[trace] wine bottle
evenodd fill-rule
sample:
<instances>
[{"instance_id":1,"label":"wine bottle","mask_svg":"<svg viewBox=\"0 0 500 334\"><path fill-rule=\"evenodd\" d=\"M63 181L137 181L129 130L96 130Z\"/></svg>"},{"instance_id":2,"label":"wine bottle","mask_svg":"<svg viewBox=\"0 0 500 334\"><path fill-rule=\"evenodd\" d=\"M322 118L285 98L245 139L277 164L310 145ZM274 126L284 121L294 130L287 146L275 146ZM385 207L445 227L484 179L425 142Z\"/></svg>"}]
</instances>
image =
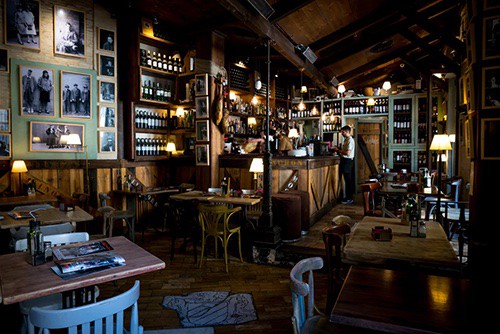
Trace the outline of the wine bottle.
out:
<instances>
[{"instance_id":1,"label":"wine bottle","mask_svg":"<svg viewBox=\"0 0 500 334\"><path fill-rule=\"evenodd\" d=\"M146 61L146 65L151 68L152 66L152 62L151 51L149 50L147 50Z\"/></svg>"}]
</instances>

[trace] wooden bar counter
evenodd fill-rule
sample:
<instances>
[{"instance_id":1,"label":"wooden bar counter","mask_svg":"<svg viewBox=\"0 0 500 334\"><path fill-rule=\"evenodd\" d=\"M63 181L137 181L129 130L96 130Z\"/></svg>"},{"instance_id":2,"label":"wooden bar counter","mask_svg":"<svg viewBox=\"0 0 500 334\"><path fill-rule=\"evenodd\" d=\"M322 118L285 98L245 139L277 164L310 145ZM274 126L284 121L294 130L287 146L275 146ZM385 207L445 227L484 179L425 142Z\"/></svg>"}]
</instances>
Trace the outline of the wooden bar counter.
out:
<instances>
[{"instance_id":1,"label":"wooden bar counter","mask_svg":"<svg viewBox=\"0 0 500 334\"><path fill-rule=\"evenodd\" d=\"M293 183L297 184L297 189L309 192L311 225L316 222L334 206L339 195L340 190L339 181L339 158L331 156L297 157L279 156L272 156L272 193L275 194L287 187L288 184ZM240 189L251 189L256 186L251 184L253 175L249 171L250 166L253 158L263 156L256 154L247 154L245 155L223 155L219 156L219 180L225 175L230 175L232 179L239 183ZM258 184L262 184L262 174L259 174Z\"/></svg>"}]
</instances>

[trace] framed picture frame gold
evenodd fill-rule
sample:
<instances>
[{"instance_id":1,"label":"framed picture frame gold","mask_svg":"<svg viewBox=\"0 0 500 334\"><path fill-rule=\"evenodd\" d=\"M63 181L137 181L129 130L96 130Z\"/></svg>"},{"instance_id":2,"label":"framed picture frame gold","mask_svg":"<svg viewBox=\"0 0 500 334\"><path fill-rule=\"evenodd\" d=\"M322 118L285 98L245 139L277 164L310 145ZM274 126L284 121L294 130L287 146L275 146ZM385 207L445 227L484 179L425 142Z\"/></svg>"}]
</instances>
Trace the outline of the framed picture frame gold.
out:
<instances>
[{"instance_id":1,"label":"framed picture frame gold","mask_svg":"<svg viewBox=\"0 0 500 334\"><path fill-rule=\"evenodd\" d=\"M490 67L484 67L482 74L482 109L496 109L500 108L500 66L494 66Z\"/></svg>"},{"instance_id":2,"label":"framed picture frame gold","mask_svg":"<svg viewBox=\"0 0 500 334\"><path fill-rule=\"evenodd\" d=\"M196 147L195 148L196 166L209 166L210 164L210 157L209 144L198 144L194 146Z\"/></svg>"},{"instance_id":3,"label":"framed picture frame gold","mask_svg":"<svg viewBox=\"0 0 500 334\"><path fill-rule=\"evenodd\" d=\"M26 0L22 1L14 0L4 0L4 43L7 45L19 47L39 51L41 42L40 39L41 34L40 17L40 1L36 0Z\"/></svg>"},{"instance_id":4,"label":"framed picture frame gold","mask_svg":"<svg viewBox=\"0 0 500 334\"><path fill-rule=\"evenodd\" d=\"M12 157L11 148L12 143L11 140L11 134L5 133L0 133L0 159L5 160L5 159L9 159Z\"/></svg>"},{"instance_id":5,"label":"framed picture frame gold","mask_svg":"<svg viewBox=\"0 0 500 334\"><path fill-rule=\"evenodd\" d=\"M9 132L11 131L11 118L10 109L8 108L0 108L0 133Z\"/></svg>"},{"instance_id":6,"label":"framed picture frame gold","mask_svg":"<svg viewBox=\"0 0 500 334\"><path fill-rule=\"evenodd\" d=\"M205 120L197 120L196 123L196 141L209 141L210 139L209 124L209 120L207 119Z\"/></svg>"},{"instance_id":7,"label":"framed picture frame gold","mask_svg":"<svg viewBox=\"0 0 500 334\"><path fill-rule=\"evenodd\" d=\"M195 95L198 96L203 96L208 95L208 74L204 73L206 74L197 74L195 77Z\"/></svg>"},{"instance_id":8,"label":"framed picture frame gold","mask_svg":"<svg viewBox=\"0 0 500 334\"><path fill-rule=\"evenodd\" d=\"M97 28L97 48L99 51L103 51L109 53L114 53L115 49L115 43L116 37L115 39L116 34L114 30L106 29L98 27Z\"/></svg>"},{"instance_id":9,"label":"framed picture frame gold","mask_svg":"<svg viewBox=\"0 0 500 334\"><path fill-rule=\"evenodd\" d=\"M60 98L61 118L86 119L92 119L92 75L83 73L60 70L60 76L61 86Z\"/></svg>"},{"instance_id":10,"label":"framed picture frame gold","mask_svg":"<svg viewBox=\"0 0 500 334\"><path fill-rule=\"evenodd\" d=\"M54 54L82 58L86 56L86 18L85 12L58 5L54 5L54 15L53 19L54 25Z\"/></svg>"},{"instance_id":11,"label":"framed picture frame gold","mask_svg":"<svg viewBox=\"0 0 500 334\"><path fill-rule=\"evenodd\" d=\"M82 152L83 148L85 145L85 126L82 124L76 124L53 122L42 122L34 121L30 123L29 148L29 152L46 152L57 153ZM73 143L67 143L68 137L62 137L70 135L74 138ZM78 145L75 141L80 142Z\"/></svg>"},{"instance_id":12,"label":"framed picture frame gold","mask_svg":"<svg viewBox=\"0 0 500 334\"><path fill-rule=\"evenodd\" d=\"M481 135L480 139L481 141L481 160L500 160L500 147L494 138L498 138L500 131L500 118L482 118L480 127Z\"/></svg>"},{"instance_id":13,"label":"framed picture frame gold","mask_svg":"<svg viewBox=\"0 0 500 334\"><path fill-rule=\"evenodd\" d=\"M482 56L484 60L500 58L500 15L495 16L485 17L483 20L483 37Z\"/></svg>"},{"instance_id":14,"label":"framed picture frame gold","mask_svg":"<svg viewBox=\"0 0 500 334\"><path fill-rule=\"evenodd\" d=\"M1 48L0 49L0 73L7 73L7 75L10 71L10 63L9 52L7 49Z\"/></svg>"},{"instance_id":15,"label":"framed picture frame gold","mask_svg":"<svg viewBox=\"0 0 500 334\"><path fill-rule=\"evenodd\" d=\"M20 106L19 111L21 116L39 116L49 118L56 117L55 105L54 82L54 71L50 68L42 68L34 66L19 65L19 96Z\"/></svg>"},{"instance_id":16,"label":"framed picture frame gold","mask_svg":"<svg viewBox=\"0 0 500 334\"><path fill-rule=\"evenodd\" d=\"M97 131L99 132L98 141L98 152L101 153L112 153L116 152L116 135L115 131Z\"/></svg>"}]
</instances>

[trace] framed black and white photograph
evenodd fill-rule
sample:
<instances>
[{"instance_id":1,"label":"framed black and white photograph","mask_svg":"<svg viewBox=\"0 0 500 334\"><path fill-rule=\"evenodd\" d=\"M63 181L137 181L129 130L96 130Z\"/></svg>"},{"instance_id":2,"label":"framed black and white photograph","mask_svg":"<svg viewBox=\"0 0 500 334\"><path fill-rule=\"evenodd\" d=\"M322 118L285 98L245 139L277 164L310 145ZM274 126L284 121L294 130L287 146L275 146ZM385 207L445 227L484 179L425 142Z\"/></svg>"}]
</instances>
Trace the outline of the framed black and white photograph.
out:
<instances>
[{"instance_id":1,"label":"framed black and white photograph","mask_svg":"<svg viewBox=\"0 0 500 334\"><path fill-rule=\"evenodd\" d=\"M466 33L466 52L468 63L469 66L476 63L476 43L474 42L475 38L474 39L475 33L475 26L474 22L470 22L468 26L468 29Z\"/></svg>"},{"instance_id":2,"label":"framed black and white photograph","mask_svg":"<svg viewBox=\"0 0 500 334\"><path fill-rule=\"evenodd\" d=\"M209 144L203 144L201 145L195 145L195 149L196 165L199 166L209 166L210 161L209 160Z\"/></svg>"},{"instance_id":3,"label":"framed black and white photograph","mask_svg":"<svg viewBox=\"0 0 500 334\"><path fill-rule=\"evenodd\" d=\"M115 103L115 98L116 94L115 87L115 83L113 82L104 81L100 81L98 82L99 92L99 102Z\"/></svg>"},{"instance_id":4,"label":"framed black and white photograph","mask_svg":"<svg viewBox=\"0 0 500 334\"><path fill-rule=\"evenodd\" d=\"M474 94L474 88L473 86L475 81L474 80L474 72L470 69L466 71L465 76L465 102L467 106L467 110L476 110Z\"/></svg>"},{"instance_id":5,"label":"framed black and white photograph","mask_svg":"<svg viewBox=\"0 0 500 334\"><path fill-rule=\"evenodd\" d=\"M85 33L86 29L85 16L84 12L60 6L54 5L54 53L64 55L78 57L85 57Z\"/></svg>"},{"instance_id":6,"label":"framed black and white photograph","mask_svg":"<svg viewBox=\"0 0 500 334\"><path fill-rule=\"evenodd\" d=\"M49 117L55 117L53 71L52 69L19 65L19 87L20 115L23 116L33 115Z\"/></svg>"},{"instance_id":7,"label":"framed black and white photograph","mask_svg":"<svg viewBox=\"0 0 500 334\"><path fill-rule=\"evenodd\" d=\"M494 67L487 67L483 68L483 85L482 90L483 94L482 99L482 108L487 109L500 108L500 66L496 66Z\"/></svg>"},{"instance_id":8,"label":"framed black and white photograph","mask_svg":"<svg viewBox=\"0 0 500 334\"><path fill-rule=\"evenodd\" d=\"M495 17L488 17L484 18L483 27L484 30L483 35L483 59L491 59L500 57L500 15Z\"/></svg>"},{"instance_id":9,"label":"framed black and white photograph","mask_svg":"<svg viewBox=\"0 0 500 334\"><path fill-rule=\"evenodd\" d=\"M99 54L99 59L98 57L99 63L99 67L98 65L99 71L99 75L103 76L114 77L115 75L115 57Z\"/></svg>"},{"instance_id":10,"label":"framed black and white photograph","mask_svg":"<svg viewBox=\"0 0 500 334\"><path fill-rule=\"evenodd\" d=\"M9 54L7 49L0 48L0 73L9 73L10 68L9 63Z\"/></svg>"},{"instance_id":11,"label":"framed black and white photograph","mask_svg":"<svg viewBox=\"0 0 500 334\"><path fill-rule=\"evenodd\" d=\"M30 122L30 143L29 152L54 152L58 153L77 152L82 152L85 144L84 137L84 125L80 124L59 123L51 122Z\"/></svg>"},{"instance_id":12,"label":"framed black and white photograph","mask_svg":"<svg viewBox=\"0 0 500 334\"><path fill-rule=\"evenodd\" d=\"M500 118L482 118L481 121L481 159L486 160L500 160L500 146L497 141L492 138L497 138L500 134Z\"/></svg>"},{"instance_id":13,"label":"framed black and white photograph","mask_svg":"<svg viewBox=\"0 0 500 334\"><path fill-rule=\"evenodd\" d=\"M99 131L99 138L98 136L99 141L98 145L100 154L101 153L112 153L116 151L116 145L115 141L116 137L114 131Z\"/></svg>"},{"instance_id":14,"label":"framed black and white photograph","mask_svg":"<svg viewBox=\"0 0 500 334\"><path fill-rule=\"evenodd\" d=\"M195 91L195 95L198 96L208 95L208 74L199 74L195 76L195 84L196 82Z\"/></svg>"},{"instance_id":15,"label":"framed black and white photograph","mask_svg":"<svg viewBox=\"0 0 500 334\"><path fill-rule=\"evenodd\" d=\"M0 132L10 132L11 122L10 113L10 109L0 109Z\"/></svg>"},{"instance_id":16,"label":"framed black and white photograph","mask_svg":"<svg viewBox=\"0 0 500 334\"><path fill-rule=\"evenodd\" d=\"M487 10L498 8L500 8L500 2L497 0L484 0L484 9Z\"/></svg>"},{"instance_id":17,"label":"framed black and white photograph","mask_svg":"<svg viewBox=\"0 0 500 334\"><path fill-rule=\"evenodd\" d=\"M108 51L112 52L115 48L115 32L113 31L97 27L98 49L99 50Z\"/></svg>"},{"instance_id":18,"label":"framed black and white photograph","mask_svg":"<svg viewBox=\"0 0 500 334\"><path fill-rule=\"evenodd\" d=\"M0 133L0 159L10 159L12 155L11 152L11 136L10 134Z\"/></svg>"},{"instance_id":19,"label":"framed black and white photograph","mask_svg":"<svg viewBox=\"0 0 500 334\"><path fill-rule=\"evenodd\" d=\"M465 150L466 158L470 159L473 158L472 152L471 133L472 128L471 121L469 117L467 117L464 122L464 134Z\"/></svg>"},{"instance_id":20,"label":"framed black and white photograph","mask_svg":"<svg viewBox=\"0 0 500 334\"><path fill-rule=\"evenodd\" d=\"M36 0L5 0L4 5L4 40L5 44L27 48L40 50L40 3Z\"/></svg>"},{"instance_id":21,"label":"framed black and white photograph","mask_svg":"<svg viewBox=\"0 0 500 334\"><path fill-rule=\"evenodd\" d=\"M115 127L115 107L101 105L99 108L99 121L98 126L101 127Z\"/></svg>"},{"instance_id":22,"label":"framed black and white photograph","mask_svg":"<svg viewBox=\"0 0 500 334\"><path fill-rule=\"evenodd\" d=\"M210 140L209 135L209 120L197 120L196 123L196 140L199 141L208 141Z\"/></svg>"},{"instance_id":23,"label":"framed black and white photograph","mask_svg":"<svg viewBox=\"0 0 500 334\"><path fill-rule=\"evenodd\" d=\"M61 71L61 92L60 97L61 113L61 117L66 118L91 119L92 117L91 107L92 97L92 75L75 72Z\"/></svg>"},{"instance_id":24,"label":"framed black and white photograph","mask_svg":"<svg viewBox=\"0 0 500 334\"><path fill-rule=\"evenodd\" d=\"M203 96L201 97L196 97L195 99L196 113L196 118L200 119L209 117L209 97L207 96Z\"/></svg>"}]
</instances>

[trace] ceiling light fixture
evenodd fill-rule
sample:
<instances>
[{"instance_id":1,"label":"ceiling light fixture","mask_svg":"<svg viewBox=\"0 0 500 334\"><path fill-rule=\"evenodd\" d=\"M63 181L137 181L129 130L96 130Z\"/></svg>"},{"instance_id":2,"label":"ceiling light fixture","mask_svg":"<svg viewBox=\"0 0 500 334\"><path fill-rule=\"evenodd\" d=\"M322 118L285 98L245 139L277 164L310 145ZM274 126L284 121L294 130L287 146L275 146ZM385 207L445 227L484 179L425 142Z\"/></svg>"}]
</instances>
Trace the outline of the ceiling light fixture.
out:
<instances>
[{"instance_id":1,"label":"ceiling light fixture","mask_svg":"<svg viewBox=\"0 0 500 334\"><path fill-rule=\"evenodd\" d=\"M342 84L340 84L337 89L340 94L343 94L346 90L345 86Z\"/></svg>"},{"instance_id":2,"label":"ceiling light fixture","mask_svg":"<svg viewBox=\"0 0 500 334\"><path fill-rule=\"evenodd\" d=\"M390 81L385 81L382 86L383 89L387 91L391 88L391 84Z\"/></svg>"}]
</instances>

